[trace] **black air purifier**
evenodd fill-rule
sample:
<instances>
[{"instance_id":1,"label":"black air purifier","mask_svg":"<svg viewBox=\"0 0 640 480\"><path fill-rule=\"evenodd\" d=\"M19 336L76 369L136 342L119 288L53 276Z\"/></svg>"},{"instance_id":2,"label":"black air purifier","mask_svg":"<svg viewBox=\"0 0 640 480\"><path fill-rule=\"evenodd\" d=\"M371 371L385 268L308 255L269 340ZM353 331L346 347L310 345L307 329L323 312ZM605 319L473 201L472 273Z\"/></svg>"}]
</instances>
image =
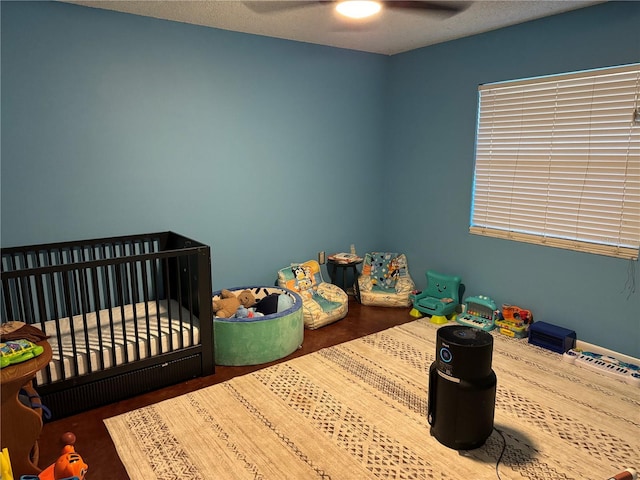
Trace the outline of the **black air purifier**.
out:
<instances>
[{"instance_id":1,"label":"black air purifier","mask_svg":"<svg viewBox=\"0 0 640 480\"><path fill-rule=\"evenodd\" d=\"M497 378L491 367L492 361L493 338L490 333L468 326L454 325L441 327L437 332L436 347L436 361L430 366L429 375L428 404L428 420L431 427L431 434L442 444L455 450L469 450L482 446L493 430Z\"/></svg>"}]
</instances>

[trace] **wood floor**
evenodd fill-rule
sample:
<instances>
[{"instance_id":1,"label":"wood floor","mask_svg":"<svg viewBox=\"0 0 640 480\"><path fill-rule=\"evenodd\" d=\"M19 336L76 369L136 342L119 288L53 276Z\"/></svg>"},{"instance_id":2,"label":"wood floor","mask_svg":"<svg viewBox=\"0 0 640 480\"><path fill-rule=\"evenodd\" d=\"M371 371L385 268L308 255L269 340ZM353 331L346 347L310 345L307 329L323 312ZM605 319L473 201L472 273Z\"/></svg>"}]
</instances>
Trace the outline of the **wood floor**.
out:
<instances>
[{"instance_id":1,"label":"wood floor","mask_svg":"<svg viewBox=\"0 0 640 480\"><path fill-rule=\"evenodd\" d=\"M103 423L103 419L187 393L208 386L226 381L236 376L243 375L272 364L264 364L259 366L236 367L217 366L215 375L194 379L172 386L56 421L45 424L39 440L40 457L39 468L45 468L56 460L60 453L61 445L60 436L69 430L77 436L76 449L90 467L86 480L125 480L129 478L119 458L109 435ZM281 361L285 361L294 357L304 355L337 344L415 320L409 313L410 308L391 308L362 306L350 297L349 312L346 318L335 323L316 330L305 330L303 347Z\"/></svg>"}]
</instances>

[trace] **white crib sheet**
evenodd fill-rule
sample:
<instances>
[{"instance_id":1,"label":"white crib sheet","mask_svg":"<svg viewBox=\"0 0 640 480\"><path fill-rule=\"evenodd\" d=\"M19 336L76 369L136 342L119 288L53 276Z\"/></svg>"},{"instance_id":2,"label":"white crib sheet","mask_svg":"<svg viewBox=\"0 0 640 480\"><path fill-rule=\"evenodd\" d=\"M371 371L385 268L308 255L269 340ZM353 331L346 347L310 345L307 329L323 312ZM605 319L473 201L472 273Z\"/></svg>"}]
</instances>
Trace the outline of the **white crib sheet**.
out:
<instances>
[{"instance_id":1,"label":"white crib sheet","mask_svg":"<svg viewBox=\"0 0 640 480\"><path fill-rule=\"evenodd\" d=\"M53 356L50 365L52 382L66 378L84 374L101 369L100 358L104 369L130 361L150 357L162 352L180 349L180 335L184 346L199 345L199 320L193 316L193 341L190 336L190 313L174 300L163 300L139 303L111 309L111 316L108 309L86 314L86 332L82 315L60 319L59 326L62 337L62 359L55 332L56 326L54 319L45 323L44 333L51 336L48 340L51 346ZM76 372L70 323L73 322L78 368ZM36 376L36 383L40 385L46 382L46 370L42 369ZM102 337L102 350L100 349L99 331ZM171 312L171 328L169 324L169 305ZM137 339L134 318L137 318ZM112 317L113 333L109 324ZM150 320L147 328L147 313ZM146 349L149 343L150 355ZM114 363L112 352L116 354ZM111 337L114 336L113 348ZM180 322L182 317L182 329Z\"/></svg>"}]
</instances>

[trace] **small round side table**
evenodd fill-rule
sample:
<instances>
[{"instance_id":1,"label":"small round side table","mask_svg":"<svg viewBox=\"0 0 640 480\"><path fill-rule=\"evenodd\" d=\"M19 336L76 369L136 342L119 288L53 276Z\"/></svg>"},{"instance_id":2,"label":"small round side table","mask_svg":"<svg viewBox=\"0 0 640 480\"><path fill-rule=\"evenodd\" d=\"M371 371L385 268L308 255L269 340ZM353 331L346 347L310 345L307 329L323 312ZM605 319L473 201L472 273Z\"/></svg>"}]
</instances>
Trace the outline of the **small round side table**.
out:
<instances>
[{"instance_id":1,"label":"small round side table","mask_svg":"<svg viewBox=\"0 0 640 480\"><path fill-rule=\"evenodd\" d=\"M1 433L1 446L8 449L10 453L13 473L18 478L23 475L36 475L42 471L38 466L39 453L37 441L43 425L41 411L27 407L20 402L18 395L21 388L25 388L28 392L33 392L32 382L38 371L46 367L52 357L52 351L48 342L43 341L36 343L44 347L44 352L34 358L21 363L5 367L0 370L1 376L1 414L2 418Z\"/></svg>"},{"instance_id":2,"label":"small round side table","mask_svg":"<svg viewBox=\"0 0 640 480\"><path fill-rule=\"evenodd\" d=\"M353 275L354 282L353 295L359 303L360 300L358 284L358 277L359 273L356 267L364 261L362 259L350 262L338 261L330 259L327 259L327 268L332 284L338 285L347 293L349 293L346 281L348 271L351 270ZM337 283L340 271L342 272L341 284Z\"/></svg>"}]
</instances>

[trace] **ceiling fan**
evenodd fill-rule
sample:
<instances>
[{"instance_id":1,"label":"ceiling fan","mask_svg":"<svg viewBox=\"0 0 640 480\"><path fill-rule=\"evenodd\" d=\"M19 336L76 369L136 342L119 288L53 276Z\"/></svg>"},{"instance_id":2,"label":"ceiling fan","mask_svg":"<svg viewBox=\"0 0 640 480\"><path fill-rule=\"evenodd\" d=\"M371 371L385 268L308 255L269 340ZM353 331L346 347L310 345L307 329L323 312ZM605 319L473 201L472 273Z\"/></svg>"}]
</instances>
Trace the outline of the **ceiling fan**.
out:
<instances>
[{"instance_id":1,"label":"ceiling fan","mask_svg":"<svg viewBox=\"0 0 640 480\"><path fill-rule=\"evenodd\" d=\"M417 12L432 13L450 16L465 10L470 2L444 1L405 1L401 0L357 2L352 2L336 0L316 0L314 1L255 1L245 2L251 9L259 13L267 13L314 6L320 4L335 4L337 5L349 3L360 4L378 4L377 10L373 12L374 14L381 9L412 11Z\"/></svg>"}]
</instances>

